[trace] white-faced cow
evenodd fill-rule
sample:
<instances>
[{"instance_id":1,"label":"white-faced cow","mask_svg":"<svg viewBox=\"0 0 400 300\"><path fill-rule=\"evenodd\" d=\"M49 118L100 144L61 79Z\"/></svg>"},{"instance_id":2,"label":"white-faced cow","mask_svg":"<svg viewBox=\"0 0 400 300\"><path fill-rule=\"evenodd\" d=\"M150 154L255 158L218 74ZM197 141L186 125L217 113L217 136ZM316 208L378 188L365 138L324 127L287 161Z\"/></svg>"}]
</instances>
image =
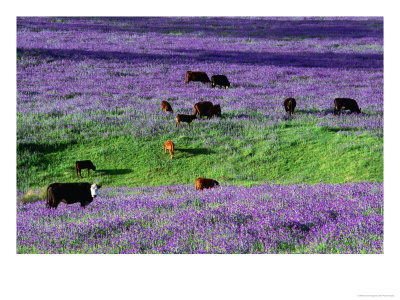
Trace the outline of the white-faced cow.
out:
<instances>
[{"instance_id":1,"label":"white-faced cow","mask_svg":"<svg viewBox=\"0 0 400 300\"><path fill-rule=\"evenodd\" d=\"M77 176L82 178L81 174L81 170L83 169L87 169L87 174L89 177L89 170L91 169L95 171L96 169L96 168L90 160L85 160L81 161L76 161L75 163L75 167Z\"/></svg>"},{"instance_id":2,"label":"white-faced cow","mask_svg":"<svg viewBox=\"0 0 400 300\"><path fill-rule=\"evenodd\" d=\"M96 184L92 184L86 182L82 183L54 183L49 185L47 189L47 199L46 208L54 208L56 209L61 202L67 204L80 203L82 208L91 203L97 195L98 190L101 186Z\"/></svg>"},{"instance_id":3,"label":"white-faced cow","mask_svg":"<svg viewBox=\"0 0 400 300\"><path fill-rule=\"evenodd\" d=\"M342 109L343 110L350 110L352 114L354 112L358 113L361 113L361 108L360 108L355 100L350 98L335 98L334 103L334 114L336 115L340 115Z\"/></svg>"},{"instance_id":4,"label":"white-faced cow","mask_svg":"<svg viewBox=\"0 0 400 300\"><path fill-rule=\"evenodd\" d=\"M203 190L204 188L208 189L214 187L214 186L218 186L220 184L215 180L206 178L202 178L200 177L196 179L196 190Z\"/></svg>"},{"instance_id":5,"label":"white-faced cow","mask_svg":"<svg viewBox=\"0 0 400 300\"><path fill-rule=\"evenodd\" d=\"M225 87L226 89L231 86L229 81L225 75L213 75L211 78L211 85L213 88L217 85Z\"/></svg>"},{"instance_id":6,"label":"white-faced cow","mask_svg":"<svg viewBox=\"0 0 400 300\"><path fill-rule=\"evenodd\" d=\"M187 84L191 81L199 81L203 83L211 82L208 76L205 72L197 71L187 71L186 73L186 77L185 84Z\"/></svg>"}]
</instances>

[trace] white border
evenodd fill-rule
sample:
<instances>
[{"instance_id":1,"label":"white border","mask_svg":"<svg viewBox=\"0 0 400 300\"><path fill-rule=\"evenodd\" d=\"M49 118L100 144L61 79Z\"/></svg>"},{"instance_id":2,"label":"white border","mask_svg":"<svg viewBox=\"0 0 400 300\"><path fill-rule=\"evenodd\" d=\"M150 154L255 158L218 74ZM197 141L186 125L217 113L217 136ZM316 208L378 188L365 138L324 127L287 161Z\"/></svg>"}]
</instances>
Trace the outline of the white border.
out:
<instances>
[{"instance_id":1,"label":"white border","mask_svg":"<svg viewBox=\"0 0 400 300\"><path fill-rule=\"evenodd\" d=\"M1 254L2 294L11 299L132 299L138 297L142 299L259 299L371 299L359 295L375 294L395 295L394 300L400 297L394 274L398 275L399 240L398 193L396 187L399 162L398 156L399 98L395 89L398 85L399 56L398 37L399 19L394 5L373 1L281 1L277 4L255 1L211 1L207 0L165 1L147 1L144 5L133 1L24 1L14 2L2 12L1 24L2 36L2 86L6 91L2 96L1 125L2 130L1 183L6 192L2 198L1 221ZM385 250L384 255L16 255L15 226L15 163L16 151L15 100L16 82L15 78L16 16L33 16L39 15L84 16L206 16L384 16L385 38L384 42L385 86L384 152Z\"/></svg>"}]
</instances>

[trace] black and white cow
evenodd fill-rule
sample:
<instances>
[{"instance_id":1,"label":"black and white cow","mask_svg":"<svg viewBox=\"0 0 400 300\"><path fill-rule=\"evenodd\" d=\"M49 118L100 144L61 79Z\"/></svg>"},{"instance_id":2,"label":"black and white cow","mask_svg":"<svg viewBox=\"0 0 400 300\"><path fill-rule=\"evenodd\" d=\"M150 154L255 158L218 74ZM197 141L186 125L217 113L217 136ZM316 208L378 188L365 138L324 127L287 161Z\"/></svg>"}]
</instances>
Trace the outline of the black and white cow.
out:
<instances>
[{"instance_id":1,"label":"black and white cow","mask_svg":"<svg viewBox=\"0 0 400 300\"><path fill-rule=\"evenodd\" d=\"M95 184L91 184L87 182L81 183L53 183L48 186L47 191L47 199L46 208L56 208L62 202L66 204L80 203L82 207L89 205L97 195L98 189L102 186Z\"/></svg>"}]
</instances>

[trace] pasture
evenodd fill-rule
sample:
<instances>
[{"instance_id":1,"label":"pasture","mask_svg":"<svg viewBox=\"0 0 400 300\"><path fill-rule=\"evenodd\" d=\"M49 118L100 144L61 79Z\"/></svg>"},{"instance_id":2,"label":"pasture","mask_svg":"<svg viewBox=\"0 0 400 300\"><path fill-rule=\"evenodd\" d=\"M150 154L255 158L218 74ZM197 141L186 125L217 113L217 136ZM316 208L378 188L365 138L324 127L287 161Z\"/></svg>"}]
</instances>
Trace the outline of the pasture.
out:
<instances>
[{"instance_id":1,"label":"pasture","mask_svg":"<svg viewBox=\"0 0 400 300\"><path fill-rule=\"evenodd\" d=\"M62 18L38 18L24 17L17 20L17 195L38 190L53 182L94 182L102 184L98 198L84 211L78 206L61 206L55 211L46 211L44 201L17 205L17 253L47 252L52 253L99 252L166 253L383 253L383 18ZM221 106L222 116L175 125L176 114L192 114L194 104L200 101L210 101ZM196 82L184 83L188 70L205 72L210 76L223 73L232 85L227 89ZM356 99L362 113L334 115L334 100L337 96ZM219 188L196 193L194 186L196 177L213 178L221 184ZM82 172L83 179L76 176L74 161L90 159L96 166L96 171ZM289 97L296 98L297 105L291 118L285 112L282 101ZM233 216L241 205L250 210L242 213L249 221L238 225ZM175 144L174 159L163 151L167 138ZM226 208L220 223L209 224L209 218ZM100 247L86 244L90 234L99 236ZM173 219L186 229L185 234L170 229ZM160 111L163 99L172 105L173 113ZM166 234L170 236L175 245L156 243ZM51 234L62 235L70 229L74 236L60 240ZM293 231L289 224L300 224L301 239ZM238 230L244 230L231 245L227 241ZM154 240L137 233L144 231L158 236ZM360 230L359 225L374 224L374 229ZM338 217L325 222L333 209ZM324 202L323 208L314 208L315 201ZM273 211L281 221L272 222ZM40 245L34 242L45 236ZM373 195L373 200L365 199L368 194ZM193 214L191 221L183 216ZM341 238L330 238L337 233ZM239 196L231 196L236 190Z\"/></svg>"}]
</instances>

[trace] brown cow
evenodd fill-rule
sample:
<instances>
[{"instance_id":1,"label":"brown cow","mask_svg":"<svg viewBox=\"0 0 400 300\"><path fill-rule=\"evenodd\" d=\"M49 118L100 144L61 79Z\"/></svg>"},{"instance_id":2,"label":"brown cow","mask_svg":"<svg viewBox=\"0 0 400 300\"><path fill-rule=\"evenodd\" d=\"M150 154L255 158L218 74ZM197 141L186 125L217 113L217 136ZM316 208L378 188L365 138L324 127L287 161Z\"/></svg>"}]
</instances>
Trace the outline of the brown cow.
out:
<instances>
[{"instance_id":1,"label":"brown cow","mask_svg":"<svg viewBox=\"0 0 400 300\"><path fill-rule=\"evenodd\" d=\"M208 119L209 118L210 118L215 115L216 116L221 117L221 108L219 104L215 104L217 105L213 105L209 111Z\"/></svg>"},{"instance_id":2,"label":"brown cow","mask_svg":"<svg viewBox=\"0 0 400 300\"><path fill-rule=\"evenodd\" d=\"M208 76L205 72L195 71L197 72L191 71L187 71L186 74L186 79L185 84L187 84L191 81L199 81L205 83L210 82L210 80Z\"/></svg>"},{"instance_id":3,"label":"brown cow","mask_svg":"<svg viewBox=\"0 0 400 300\"><path fill-rule=\"evenodd\" d=\"M218 186L219 184L216 180L205 178L200 178L200 177L196 179L196 190L203 190L204 188L208 189L214 187L214 186Z\"/></svg>"},{"instance_id":4,"label":"brown cow","mask_svg":"<svg viewBox=\"0 0 400 300\"><path fill-rule=\"evenodd\" d=\"M171 140L167 140L164 145L165 154L166 153L168 149L169 151L169 155L170 153L171 159L172 159L174 155L174 144Z\"/></svg>"},{"instance_id":5,"label":"brown cow","mask_svg":"<svg viewBox=\"0 0 400 300\"><path fill-rule=\"evenodd\" d=\"M95 171L96 169L96 168L90 160L85 160L81 161L76 161L75 163L75 167L77 176L82 178L81 174L81 170L83 169L87 169L88 177L89 175L89 170L91 169Z\"/></svg>"},{"instance_id":6,"label":"brown cow","mask_svg":"<svg viewBox=\"0 0 400 300\"><path fill-rule=\"evenodd\" d=\"M181 121L182 122L187 122L190 128L190 124L195 118L196 120L196 115L189 115L181 114L177 114L176 121L176 127L178 127Z\"/></svg>"},{"instance_id":7,"label":"brown cow","mask_svg":"<svg viewBox=\"0 0 400 300\"><path fill-rule=\"evenodd\" d=\"M357 113L361 113L361 108L359 108L357 103L354 99L348 98L335 98L334 103L334 114L336 115L340 115L342 109L351 111L351 113L355 112Z\"/></svg>"},{"instance_id":8,"label":"brown cow","mask_svg":"<svg viewBox=\"0 0 400 300\"><path fill-rule=\"evenodd\" d=\"M80 183L54 183L50 184L47 188L46 203L47 208L55 208L62 202L66 204L71 204L79 202L83 208L84 207L91 203L97 195L97 191L101 186L95 184L91 184L87 182Z\"/></svg>"},{"instance_id":9,"label":"brown cow","mask_svg":"<svg viewBox=\"0 0 400 300\"><path fill-rule=\"evenodd\" d=\"M284 103L285 111L290 113L288 114L291 116L294 111L294 110L296 106L296 100L293 98L288 98L284 100Z\"/></svg>"},{"instance_id":10,"label":"brown cow","mask_svg":"<svg viewBox=\"0 0 400 300\"><path fill-rule=\"evenodd\" d=\"M168 112L166 111L173 113L173 110L170 104L166 101L162 101L161 104L161 111L163 111Z\"/></svg>"},{"instance_id":11,"label":"brown cow","mask_svg":"<svg viewBox=\"0 0 400 300\"><path fill-rule=\"evenodd\" d=\"M194 110L193 114L196 116L198 113L200 117L201 118L204 116L206 116L210 118L210 110L213 106L212 102L206 101L201 101L203 102L199 102L194 105Z\"/></svg>"}]
</instances>

